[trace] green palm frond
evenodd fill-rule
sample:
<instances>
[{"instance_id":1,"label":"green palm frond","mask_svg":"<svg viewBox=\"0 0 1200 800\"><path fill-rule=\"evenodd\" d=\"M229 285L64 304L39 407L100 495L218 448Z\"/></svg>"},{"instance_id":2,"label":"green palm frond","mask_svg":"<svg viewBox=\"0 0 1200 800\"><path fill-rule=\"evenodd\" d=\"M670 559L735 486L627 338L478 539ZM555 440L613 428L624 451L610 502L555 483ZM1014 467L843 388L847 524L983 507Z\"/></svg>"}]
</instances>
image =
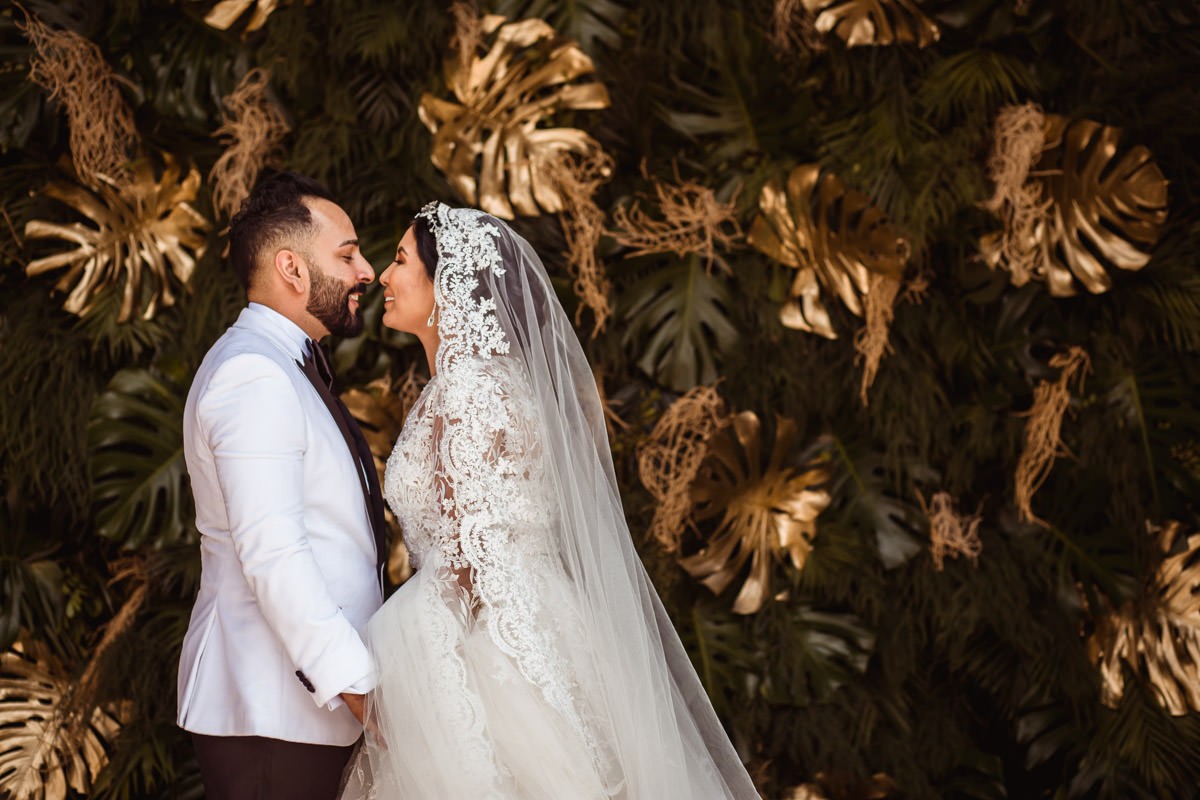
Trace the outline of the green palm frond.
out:
<instances>
[{"instance_id":1,"label":"green palm frond","mask_svg":"<svg viewBox=\"0 0 1200 800\"><path fill-rule=\"evenodd\" d=\"M960 52L936 62L925 75L917 94L917 101L941 124L955 117L977 115L988 116L991 110L1005 103L1017 102L1035 90L1035 81L1025 61L997 50L977 48Z\"/></svg>"},{"instance_id":2,"label":"green palm frond","mask_svg":"<svg viewBox=\"0 0 1200 800\"><path fill-rule=\"evenodd\" d=\"M535 17L545 20L561 34L579 43L584 51L594 57L600 53L600 44L611 49L621 44L621 25L631 9L627 0L576 0L567 4L553 0L498 0L495 4L495 12L512 19Z\"/></svg>"},{"instance_id":3,"label":"green palm frond","mask_svg":"<svg viewBox=\"0 0 1200 800\"><path fill-rule=\"evenodd\" d=\"M784 162L789 154L810 155L812 100L807 92L798 93L780 80L777 66L771 60L754 57L768 48L760 32L746 20L742 11L724 8L691 49L681 48L670 65L670 81L659 89L658 114L666 124L703 147L703 161L712 169L730 169L736 174L766 153Z\"/></svg>"},{"instance_id":4,"label":"green palm frond","mask_svg":"<svg viewBox=\"0 0 1200 800\"><path fill-rule=\"evenodd\" d=\"M868 542L873 543L880 563L888 570L897 567L914 557L922 548L915 534L920 511L913 503L905 501L895 494L883 455L852 446L834 435L834 446L831 452L834 468L833 503L825 513L826 518L837 517L840 523L855 526Z\"/></svg>"},{"instance_id":5,"label":"green palm frond","mask_svg":"<svg viewBox=\"0 0 1200 800\"><path fill-rule=\"evenodd\" d=\"M183 454L182 431L183 393L144 369L126 369L118 373L95 402L88 427L92 491L98 533L131 549L149 545L158 547L188 540L193 536L192 509Z\"/></svg>"},{"instance_id":6,"label":"green palm frond","mask_svg":"<svg viewBox=\"0 0 1200 800\"><path fill-rule=\"evenodd\" d=\"M865 672L875 644L875 636L855 614L816 610L801 603L793 607L770 608L766 613L781 617L772 627L775 631L774 644L767 652L767 678L764 682L763 693L770 702L801 706L825 702L842 686L860 679Z\"/></svg>"},{"instance_id":7,"label":"green palm frond","mask_svg":"<svg viewBox=\"0 0 1200 800\"><path fill-rule=\"evenodd\" d=\"M37 631L47 630L53 632L57 627L64 609L63 571L60 565L49 557L51 547L39 535L36 539L26 525L16 519L6 506L0 505L0 527L5 531L0 540L0 651L8 649L18 638L22 629Z\"/></svg>"},{"instance_id":8,"label":"green palm frond","mask_svg":"<svg viewBox=\"0 0 1200 800\"><path fill-rule=\"evenodd\" d=\"M699 257L692 255L650 274L630 287L625 294L626 305L623 316L628 325L621 341L638 353L638 366L648 375L675 391L685 391L698 385L714 381L718 375L718 361L733 348L739 334L727 316L734 300L728 287L720 278L708 273Z\"/></svg>"},{"instance_id":9,"label":"green palm frond","mask_svg":"<svg viewBox=\"0 0 1200 800\"><path fill-rule=\"evenodd\" d=\"M693 607L689 624L681 625L681 637L690 652L698 674L719 715L727 719L734 715L738 705L747 701L754 690L750 673L756 673L761 667L763 654L750 637L745 619L736 617L721 605L711 601L701 601Z\"/></svg>"},{"instance_id":10,"label":"green palm frond","mask_svg":"<svg viewBox=\"0 0 1200 800\"><path fill-rule=\"evenodd\" d=\"M122 34L156 41L155 48L133 48L131 54L135 71L145 82L146 101L158 111L162 118L171 120L174 131L156 130L155 135L173 138L179 136L207 137L221 122L222 99L236 87L239 79L248 68L244 59L231 59L221 46L221 36L199 20L165 15L159 13L140 20L139 27L126 29Z\"/></svg>"}]
</instances>

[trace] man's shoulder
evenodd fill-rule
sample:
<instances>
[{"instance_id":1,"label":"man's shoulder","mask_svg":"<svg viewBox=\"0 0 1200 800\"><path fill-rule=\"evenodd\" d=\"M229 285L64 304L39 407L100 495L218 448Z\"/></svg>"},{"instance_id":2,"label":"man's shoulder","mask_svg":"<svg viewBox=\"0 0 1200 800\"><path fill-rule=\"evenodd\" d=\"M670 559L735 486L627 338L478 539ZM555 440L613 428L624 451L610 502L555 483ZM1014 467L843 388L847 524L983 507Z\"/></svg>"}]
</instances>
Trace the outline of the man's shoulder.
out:
<instances>
[{"instance_id":1,"label":"man's shoulder","mask_svg":"<svg viewBox=\"0 0 1200 800\"><path fill-rule=\"evenodd\" d=\"M250 329L234 326L227 330L209 350L196 373L192 388L193 392L203 390L216 380L237 375L245 377L255 375L272 376L285 375L290 378L298 369L297 362L268 337Z\"/></svg>"}]
</instances>

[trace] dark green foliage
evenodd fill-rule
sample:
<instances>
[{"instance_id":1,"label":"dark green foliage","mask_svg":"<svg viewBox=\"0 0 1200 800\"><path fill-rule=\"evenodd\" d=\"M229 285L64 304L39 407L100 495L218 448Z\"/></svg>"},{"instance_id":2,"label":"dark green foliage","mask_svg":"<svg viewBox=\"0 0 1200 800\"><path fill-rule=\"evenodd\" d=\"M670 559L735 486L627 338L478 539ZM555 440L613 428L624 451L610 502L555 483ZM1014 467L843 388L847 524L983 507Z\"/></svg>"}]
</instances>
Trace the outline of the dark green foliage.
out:
<instances>
[{"instance_id":1,"label":"dark green foliage","mask_svg":"<svg viewBox=\"0 0 1200 800\"><path fill-rule=\"evenodd\" d=\"M1200 157L1200 101L1191 74L1200 60L1200 13L1192 0L918 0L942 31L932 47L851 48L827 36L821 49L781 51L771 42L773 0L632 3L625 0L480 0L480 11L541 17L592 56L613 106L561 121L590 131L617 163L595 200L608 212L650 191L650 178L696 180L735 203L743 231L755 216L762 183L795 164L817 161L869 196L908 234L927 292L898 302L887 354L864 407L853 337L863 322L827 295L837 341L782 328L777 314L795 272L742 245L722 251L711 269L699 256L625 256L610 237L600 243L616 314L594 339L585 315L580 337L627 429L614 427L613 455L637 544L721 717L769 798L820 777L831 798L855 797L873 773L887 773L905 798L1196 797L1200 778L1200 714L1169 717L1143 676L1131 672L1117 709L1100 704L1100 677L1086 649L1098 609L1138 597L1155 562L1145 524L1179 520L1189 532L1200 528ZM112 583L117 558L133 555L143 566L150 591L136 622L104 659L99 699L132 702L134 710L92 795L99 798L202 797L189 742L174 726L174 665L200 574L191 503L182 466L180 416L189 381L206 350L236 316L244 298L222 256L221 218L179 302L150 321L115 323L113 295L82 321L62 311L55 275L26 279L23 267L53 247L22 238L29 219L68 220L38 189L66 174L68 127L61 107L26 79L31 49L15 25L22 13L9 2L0 5L0 646L26 636L43 641L78 674L107 622L133 590L127 577ZM24 1L25 9L94 40L117 73L147 150L171 153L206 175L221 152L222 99L253 66L271 69L271 89L291 124L280 162L327 182L353 218L368 258L380 269L415 211L429 199L457 200L429 159L431 137L416 115L423 92L446 96L443 66L455 25L445 3L339 0L282 3L259 32L215 31L202 22L212 0ZM766 608L747 618L730 612L731 594L715 598L642 534L654 509L636 473L637 449L676 394L716 378L729 408L797 421L795 466L819 455L831 470L830 499L803 571L777 564ZM1001 224L978 206L992 191L985 168L998 108L1031 99L1050 112L1122 126L1126 143L1147 145L1169 182L1170 217L1147 267L1115 276L1111 292L1056 300L1038 283L1018 288L980 262L977 240ZM1032 504L1046 526L1018 521L1012 481L1036 385L1058 375L1049 358L1076 344L1089 352L1093 368L1073 394L1063 428L1064 451ZM383 298L375 287L365 296L365 332L332 348L344 388L402 372L423 356L412 338L379 328ZM962 513L981 515L979 559L949 558L936 570L921 502L949 490ZM570 315L576 311L559 223L551 216L513 222L543 256ZM194 205L212 217L208 187ZM691 553L706 530L684 540Z\"/></svg>"}]
</instances>

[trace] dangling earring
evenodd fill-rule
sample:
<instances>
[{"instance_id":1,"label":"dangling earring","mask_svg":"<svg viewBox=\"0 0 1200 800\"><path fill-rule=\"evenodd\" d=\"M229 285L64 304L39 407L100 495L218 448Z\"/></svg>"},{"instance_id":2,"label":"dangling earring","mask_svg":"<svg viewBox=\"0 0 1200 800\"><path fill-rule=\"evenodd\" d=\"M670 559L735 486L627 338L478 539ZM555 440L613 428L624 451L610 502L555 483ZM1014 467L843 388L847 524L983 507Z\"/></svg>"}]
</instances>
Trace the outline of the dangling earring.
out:
<instances>
[{"instance_id":1,"label":"dangling earring","mask_svg":"<svg viewBox=\"0 0 1200 800\"><path fill-rule=\"evenodd\" d=\"M436 319L436 304L430 314L427 320L426 326L431 328L434 327Z\"/></svg>"}]
</instances>

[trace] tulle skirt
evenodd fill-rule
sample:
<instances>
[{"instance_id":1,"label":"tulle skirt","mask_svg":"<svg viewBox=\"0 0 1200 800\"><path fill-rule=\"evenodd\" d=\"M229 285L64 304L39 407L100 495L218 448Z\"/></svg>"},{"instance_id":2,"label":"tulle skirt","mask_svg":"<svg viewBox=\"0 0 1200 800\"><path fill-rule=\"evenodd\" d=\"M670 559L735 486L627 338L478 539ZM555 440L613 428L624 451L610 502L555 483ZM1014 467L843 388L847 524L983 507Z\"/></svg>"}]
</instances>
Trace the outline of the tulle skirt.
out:
<instances>
[{"instance_id":1,"label":"tulle skirt","mask_svg":"<svg viewBox=\"0 0 1200 800\"><path fill-rule=\"evenodd\" d=\"M594 748L521 672L516 662L496 644L489 632L486 618L457 605L444 583L422 569L397 591L370 621L365 635L376 661L379 682L369 701L368 728L363 747L349 769L342 800L448 800L486 798L545 800L607 798L624 794L600 775Z\"/></svg>"}]
</instances>

